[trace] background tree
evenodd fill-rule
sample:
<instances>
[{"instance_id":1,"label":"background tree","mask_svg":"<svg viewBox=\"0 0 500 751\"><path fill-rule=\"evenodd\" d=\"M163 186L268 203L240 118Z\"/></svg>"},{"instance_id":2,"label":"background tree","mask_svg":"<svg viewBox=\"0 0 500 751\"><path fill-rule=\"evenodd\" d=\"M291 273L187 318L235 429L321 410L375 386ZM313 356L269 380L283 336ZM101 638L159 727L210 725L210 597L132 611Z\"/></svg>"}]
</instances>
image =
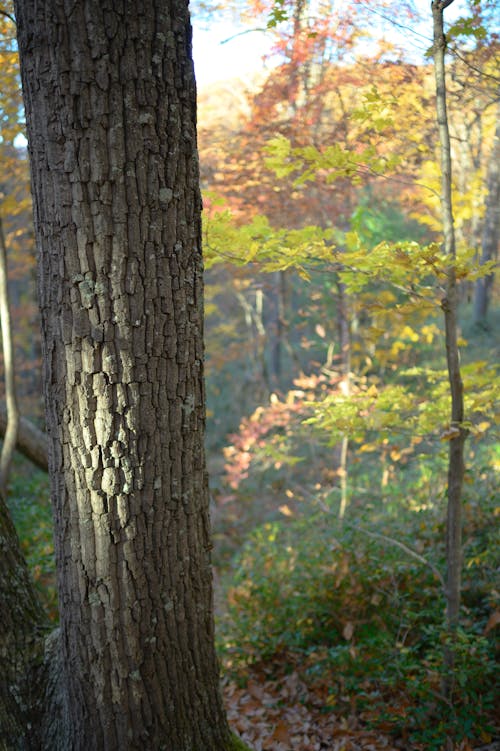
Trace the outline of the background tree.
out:
<instances>
[{"instance_id":1,"label":"background tree","mask_svg":"<svg viewBox=\"0 0 500 751\"><path fill-rule=\"evenodd\" d=\"M487 178L487 194L485 200L485 212L481 243L481 263L487 263L497 258L500 232L500 101L497 107L497 123L494 138L494 143L489 163ZM485 277L477 280L475 288L474 303L474 317L476 324L487 328L487 315L493 282L493 273Z\"/></svg>"},{"instance_id":2,"label":"background tree","mask_svg":"<svg viewBox=\"0 0 500 751\"><path fill-rule=\"evenodd\" d=\"M441 196L443 237L443 248L448 260L445 294L442 303L445 323L446 354L451 400L451 411L449 445L447 523L446 529L447 555L446 601L447 605L447 623L454 640L459 618L461 590L462 553L462 492L464 472L464 443L468 432L465 427L463 385L458 344L458 295L456 269L456 248L452 198L452 168L450 138L447 111L447 92L445 68L446 42L444 32L443 12L454 0L434 0L432 4L434 47L433 51L436 87L436 105L441 157ZM449 698L455 681L453 644L446 652L450 675L446 677L444 684L445 695Z\"/></svg>"},{"instance_id":3,"label":"background tree","mask_svg":"<svg viewBox=\"0 0 500 751\"><path fill-rule=\"evenodd\" d=\"M7 487L13 454L18 440L19 422L20 417L18 404L15 374L14 351L7 279L7 250L4 236L2 219L0 215L0 314L5 374L5 381L7 416L7 422L4 437L0 462L0 493L5 499L7 492Z\"/></svg>"}]
</instances>

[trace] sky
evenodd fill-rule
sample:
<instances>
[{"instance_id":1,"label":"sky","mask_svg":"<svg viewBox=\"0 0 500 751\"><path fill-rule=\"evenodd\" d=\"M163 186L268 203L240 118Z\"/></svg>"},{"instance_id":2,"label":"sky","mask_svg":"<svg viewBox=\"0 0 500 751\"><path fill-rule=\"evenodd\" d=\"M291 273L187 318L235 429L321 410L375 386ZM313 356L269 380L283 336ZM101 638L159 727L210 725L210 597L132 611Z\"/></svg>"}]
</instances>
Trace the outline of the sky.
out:
<instances>
[{"instance_id":1,"label":"sky","mask_svg":"<svg viewBox=\"0 0 500 751\"><path fill-rule=\"evenodd\" d=\"M227 21L211 24L210 29L202 28L193 18L193 52L197 84L199 88L218 81L236 77L243 77L262 68L262 57L269 52L272 41L272 35L264 30L253 30Z\"/></svg>"},{"instance_id":2,"label":"sky","mask_svg":"<svg viewBox=\"0 0 500 751\"><path fill-rule=\"evenodd\" d=\"M248 26L242 26L227 20L211 21L208 30L206 17L200 23L194 15L192 19L193 27L193 51L198 89L214 82L247 75L262 69L262 57L271 50L273 34L262 29L250 31ZM404 19L400 28L393 26L394 40L407 46L420 57L430 45L432 33L432 20L429 0L414 0L415 5L426 21L420 26L408 25L412 28L406 28ZM463 12L465 3L461 0L456 0L445 12L445 21L449 22ZM264 25L264 21L260 20L256 25ZM371 0L366 0L367 8Z\"/></svg>"}]
</instances>

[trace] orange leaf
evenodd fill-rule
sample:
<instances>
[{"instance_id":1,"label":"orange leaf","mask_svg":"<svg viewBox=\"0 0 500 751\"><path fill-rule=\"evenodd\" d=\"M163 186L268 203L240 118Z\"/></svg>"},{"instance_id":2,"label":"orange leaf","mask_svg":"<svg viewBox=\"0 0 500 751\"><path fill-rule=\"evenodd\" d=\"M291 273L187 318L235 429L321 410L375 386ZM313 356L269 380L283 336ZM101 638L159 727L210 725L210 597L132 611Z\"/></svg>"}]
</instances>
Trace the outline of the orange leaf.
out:
<instances>
[{"instance_id":1,"label":"orange leaf","mask_svg":"<svg viewBox=\"0 0 500 751\"><path fill-rule=\"evenodd\" d=\"M281 742L286 743L290 743L290 737L288 728L286 724L281 720L275 727L272 734L272 739Z\"/></svg>"},{"instance_id":2,"label":"orange leaf","mask_svg":"<svg viewBox=\"0 0 500 751\"><path fill-rule=\"evenodd\" d=\"M495 611L490 616L483 632L485 636L495 627L500 623L500 611Z\"/></svg>"}]
</instances>

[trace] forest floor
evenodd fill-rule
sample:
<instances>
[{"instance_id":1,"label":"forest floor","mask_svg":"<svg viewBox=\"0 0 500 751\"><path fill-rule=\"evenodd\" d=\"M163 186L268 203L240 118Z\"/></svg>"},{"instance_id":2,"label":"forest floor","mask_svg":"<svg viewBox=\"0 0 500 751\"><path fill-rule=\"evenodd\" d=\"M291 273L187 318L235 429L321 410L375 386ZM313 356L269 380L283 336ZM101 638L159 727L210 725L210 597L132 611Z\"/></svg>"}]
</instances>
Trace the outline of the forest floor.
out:
<instances>
[{"instance_id":1,"label":"forest floor","mask_svg":"<svg viewBox=\"0 0 500 751\"><path fill-rule=\"evenodd\" d=\"M262 668L251 671L246 687L240 687L233 681L224 682L224 699L231 728L253 751L428 751L423 744L415 745L403 737L394 739L380 729L371 729L364 718L348 712L341 716L332 711L325 711L325 698L322 691L307 686L295 671L279 678L269 679ZM500 751L500 741L496 740L485 745L471 745L466 741L452 747L453 751Z\"/></svg>"},{"instance_id":2,"label":"forest floor","mask_svg":"<svg viewBox=\"0 0 500 751\"><path fill-rule=\"evenodd\" d=\"M226 682L224 686L225 702L231 727L254 751L377 751L400 751L404 746L396 746L390 738L363 727L361 722L355 716L339 717L333 712L325 712L324 697L307 687L296 672L271 680L267 678L263 672L251 671L249 680L244 688L239 688L235 682Z\"/></svg>"},{"instance_id":3,"label":"forest floor","mask_svg":"<svg viewBox=\"0 0 500 751\"><path fill-rule=\"evenodd\" d=\"M273 656L270 662L261 662L238 670L236 674L231 670L223 679L224 700L231 728L254 751L430 751L428 746L411 742L403 730L397 738L394 733L394 726L384 722L376 714L376 708L371 712L356 705L356 697L342 696L342 677L311 680L306 665L295 656L285 653ZM220 497L212 509L215 549L214 554L215 606L219 617L227 608L224 580L224 571L245 540L246 534L259 523L279 518L282 498L268 493L246 504L232 496ZM452 745L448 751L500 751L500 739L487 742L479 740L471 745L468 741ZM391 698L392 712L396 711L405 720L405 697L395 695ZM332 706L332 683L337 684L335 693L342 698L338 706Z\"/></svg>"},{"instance_id":4,"label":"forest floor","mask_svg":"<svg viewBox=\"0 0 500 751\"><path fill-rule=\"evenodd\" d=\"M306 685L297 672L285 672L290 667L283 663L283 675L276 676L276 665L272 666L273 678L269 676L265 665L249 669L247 684L241 687L233 680L223 680L223 693L229 722L233 731L255 751L428 751L424 744L413 745L405 736L396 739L378 729L369 728L369 719L348 711L340 715L326 706L326 687L313 687ZM500 739L491 742L471 745L466 741L452 747L452 751L500 751Z\"/></svg>"}]
</instances>

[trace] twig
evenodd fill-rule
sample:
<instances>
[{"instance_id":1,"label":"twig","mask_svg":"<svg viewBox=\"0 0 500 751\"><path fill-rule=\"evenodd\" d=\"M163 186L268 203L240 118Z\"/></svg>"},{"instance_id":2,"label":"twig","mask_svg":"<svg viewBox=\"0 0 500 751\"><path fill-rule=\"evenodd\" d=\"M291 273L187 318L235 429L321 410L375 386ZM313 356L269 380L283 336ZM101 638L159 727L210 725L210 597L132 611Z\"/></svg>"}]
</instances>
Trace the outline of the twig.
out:
<instances>
[{"instance_id":1,"label":"twig","mask_svg":"<svg viewBox=\"0 0 500 751\"><path fill-rule=\"evenodd\" d=\"M415 551L399 541L385 535L378 533L369 531L353 524L348 524L347 526L368 536L377 539L387 542L401 549L409 555L430 568L440 583L444 594L446 591L446 587L444 579L440 571L435 567L433 563Z\"/></svg>"},{"instance_id":2,"label":"twig","mask_svg":"<svg viewBox=\"0 0 500 751\"><path fill-rule=\"evenodd\" d=\"M6 11L0 9L0 15L1 15L7 18L15 25L16 25L16 21L14 17Z\"/></svg>"}]
</instances>

